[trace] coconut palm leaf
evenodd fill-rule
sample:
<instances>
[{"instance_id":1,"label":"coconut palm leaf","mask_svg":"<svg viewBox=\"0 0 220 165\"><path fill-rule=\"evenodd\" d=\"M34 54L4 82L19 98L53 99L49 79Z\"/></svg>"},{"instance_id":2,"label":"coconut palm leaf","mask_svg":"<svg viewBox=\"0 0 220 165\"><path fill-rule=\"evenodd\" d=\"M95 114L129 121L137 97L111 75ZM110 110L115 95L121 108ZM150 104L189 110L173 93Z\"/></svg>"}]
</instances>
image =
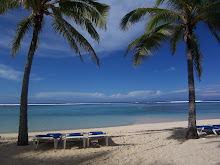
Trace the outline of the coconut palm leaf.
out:
<instances>
[{"instance_id":1,"label":"coconut palm leaf","mask_svg":"<svg viewBox=\"0 0 220 165\"><path fill-rule=\"evenodd\" d=\"M182 26L180 25L176 26L173 30L173 33L171 38L170 39L170 48L173 56L175 54L177 45L179 43L183 40L183 32L184 30Z\"/></svg>"},{"instance_id":2,"label":"coconut palm leaf","mask_svg":"<svg viewBox=\"0 0 220 165\"><path fill-rule=\"evenodd\" d=\"M96 30L95 27L94 27L92 22L88 18L84 17L77 13L74 14L74 15L70 17L70 16L68 17L72 19L70 20L73 20L75 24L80 26L81 28L86 29L86 30L90 35L92 38L98 42L99 42L100 38L99 35Z\"/></svg>"},{"instance_id":3,"label":"coconut palm leaf","mask_svg":"<svg viewBox=\"0 0 220 165\"><path fill-rule=\"evenodd\" d=\"M213 27L212 25L208 24L209 29L211 32L215 37L220 44L220 38L218 34L219 31L220 33L220 30Z\"/></svg>"},{"instance_id":4,"label":"coconut palm leaf","mask_svg":"<svg viewBox=\"0 0 220 165\"><path fill-rule=\"evenodd\" d=\"M20 3L20 1L18 0L1 0L0 3L0 15L4 14L7 10L12 10L19 7Z\"/></svg>"},{"instance_id":5,"label":"coconut palm leaf","mask_svg":"<svg viewBox=\"0 0 220 165\"><path fill-rule=\"evenodd\" d=\"M34 15L32 13L28 18L24 18L22 21L21 20L17 26L17 31L15 36L12 42L12 52L11 56L13 59L15 55L20 49L20 45L22 40L25 35L30 29L32 26Z\"/></svg>"},{"instance_id":6,"label":"coconut palm leaf","mask_svg":"<svg viewBox=\"0 0 220 165\"><path fill-rule=\"evenodd\" d=\"M142 19L145 15L150 13L155 12L159 9L155 8L139 8L137 9L136 9L132 11L123 17L121 22L120 25L120 26L122 30L126 30L132 25L136 23Z\"/></svg>"},{"instance_id":7,"label":"coconut palm leaf","mask_svg":"<svg viewBox=\"0 0 220 165\"><path fill-rule=\"evenodd\" d=\"M198 79L201 81L201 78L203 70L202 68L203 58L200 48L199 42L198 41L198 37L195 35L193 35L192 42L192 54L194 61L194 66L197 72L196 71Z\"/></svg>"},{"instance_id":8,"label":"coconut palm leaf","mask_svg":"<svg viewBox=\"0 0 220 165\"><path fill-rule=\"evenodd\" d=\"M151 30L167 23L174 23L175 21L175 24L182 24L183 20L184 22L184 17L180 14L176 12L171 11L166 9L161 9L160 12L159 12L152 14L151 13L151 18L149 22L147 24L145 31L151 31Z\"/></svg>"},{"instance_id":9,"label":"coconut palm leaf","mask_svg":"<svg viewBox=\"0 0 220 165\"><path fill-rule=\"evenodd\" d=\"M164 4L162 3L166 2L167 9L171 9L177 11L181 11L182 8L183 10L184 6L186 7L187 5L186 4L190 1L186 0L166 0L168 1L161 0L157 0L155 6L158 7L158 6Z\"/></svg>"},{"instance_id":10,"label":"coconut palm leaf","mask_svg":"<svg viewBox=\"0 0 220 165\"><path fill-rule=\"evenodd\" d=\"M61 17L59 16L55 18L53 22L53 26L56 32L58 32L64 36L66 38L70 45L70 47L74 49L77 54L79 54L79 55L82 60L82 57L80 53L80 48L87 52L90 57L92 61L92 62L97 63L98 67L100 64L99 60L94 50L88 41L73 27L66 21Z\"/></svg>"},{"instance_id":11,"label":"coconut palm leaf","mask_svg":"<svg viewBox=\"0 0 220 165\"><path fill-rule=\"evenodd\" d=\"M150 33L146 33L131 43L129 45L126 52L125 57L129 51L132 50L134 53L132 61L134 66L139 65L141 64L153 54L156 53L163 44L165 42L169 39L170 36L168 35L170 34L169 30L161 30L156 32Z\"/></svg>"},{"instance_id":12,"label":"coconut palm leaf","mask_svg":"<svg viewBox=\"0 0 220 165\"><path fill-rule=\"evenodd\" d=\"M60 1L59 3L60 7L60 11L67 16L75 18L78 15L83 18L85 18L89 20L94 23L94 25L100 28L106 28L106 17L109 10L109 6L102 4L89 0L75 0L71 1L68 0L64 1Z\"/></svg>"}]
</instances>

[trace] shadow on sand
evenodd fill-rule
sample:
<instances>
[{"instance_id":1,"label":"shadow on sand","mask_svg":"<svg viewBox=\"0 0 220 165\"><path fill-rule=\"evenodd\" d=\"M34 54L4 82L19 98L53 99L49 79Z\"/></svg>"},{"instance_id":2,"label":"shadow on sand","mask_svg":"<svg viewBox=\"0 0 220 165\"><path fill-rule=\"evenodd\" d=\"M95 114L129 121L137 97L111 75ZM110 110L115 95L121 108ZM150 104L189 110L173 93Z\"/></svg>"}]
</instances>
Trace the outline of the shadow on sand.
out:
<instances>
[{"instance_id":1,"label":"shadow on sand","mask_svg":"<svg viewBox=\"0 0 220 165\"><path fill-rule=\"evenodd\" d=\"M188 139L185 138L187 130L187 128L186 128L179 127L175 128L169 131L172 131L172 135L167 138L168 139L172 139L177 140L182 143L188 140ZM208 138L206 139L216 138L216 137L212 131L206 131L199 135L199 138Z\"/></svg>"},{"instance_id":2,"label":"shadow on sand","mask_svg":"<svg viewBox=\"0 0 220 165\"><path fill-rule=\"evenodd\" d=\"M169 163L165 163L160 161L156 161L147 165L174 165L176 164Z\"/></svg>"},{"instance_id":3,"label":"shadow on sand","mask_svg":"<svg viewBox=\"0 0 220 165\"><path fill-rule=\"evenodd\" d=\"M171 134L168 138L167 136L167 139L172 139L176 140L180 142L185 142L187 139L185 137L187 129L185 128L179 127L175 127L177 128L170 129L154 130L139 131L134 134L138 135L145 134L150 134L148 135L158 133L168 132L171 132Z\"/></svg>"},{"instance_id":4,"label":"shadow on sand","mask_svg":"<svg viewBox=\"0 0 220 165\"><path fill-rule=\"evenodd\" d=\"M105 146L106 145L105 140L105 139L101 139L97 141L94 141L90 142L89 148L100 148L101 146ZM137 144L118 144L114 142L112 138L118 137L122 137L120 136L111 136L110 138L109 136L108 142L108 146L127 146L132 145L132 146Z\"/></svg>"},{"instance_id":5,"label":"shadow on sand","mask_svg":"<svg viewBox=\"0 0 220 165\"><path fill-rule=\"evenodd\" d=\"M16 164L48 164L82 164L86 162L97 158L102 157L110 153L112 151L103 151L93 152L86 154L77 154L72 150L62 150L60 145L58 149L53 149L53 143L42 143L37 150L34 150L31 142L28 143L31 145L23 146L17 146L15 141L13 142L1 142L0 145L0 154L1 164L7 165ZM56 153L64 153L61 157L56 157ZM53 155L52 157L48 156L45 156L49 153L48 152L52 153ZM75 144L75 147L78 147L82 144ZM65 151L66 152L70 153L66 155L65 156ZM43 156L42 160L39 156L40 155Z\"/></svg>"},{"instance_id":6,"label":"shadow on sand","mask_svg":"<svg viewBox=\"0 0 220 165\"><path fill-rule=\"evenodd\" d=\"M168 138L167 136L167 139L173 139L179 141L181 143L182 143L188 140L189 139L184 138L186 137L187 128L177 127L175 128L170 130L171 132L171 134Z\"/></svg>"}]
</instances>

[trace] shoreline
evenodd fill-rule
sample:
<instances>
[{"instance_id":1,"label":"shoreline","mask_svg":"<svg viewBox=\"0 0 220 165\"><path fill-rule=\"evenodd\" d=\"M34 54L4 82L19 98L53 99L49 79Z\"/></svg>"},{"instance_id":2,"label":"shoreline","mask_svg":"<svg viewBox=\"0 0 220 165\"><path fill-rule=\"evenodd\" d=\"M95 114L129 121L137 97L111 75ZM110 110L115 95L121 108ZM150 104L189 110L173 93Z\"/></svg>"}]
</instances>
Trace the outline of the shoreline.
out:
<instances>
[{"instance_id":1,"label":"shoreline","mask_svg":"<svg viewBox=\"0 0 220 165\"><path fill-rule=\"evenodd\" d=\"M116 130L120 130L120 131L124 130L135 129L141 130L144 129L153 130L172 129L176 127L180 127L187 128L188 123L189 122L185 120L183 121L173 121L163 122L149 123L139 124L125 125L119 126L101 127L92 128L74 129L61 130L49 131L44 131L28 132L29 137L36 136L34 135L41 134L45 134L51 132L58 133L85 132L96 131L100 130L108 133L110 130L110 132L115 129ZM207 119L203 120L197 120L197 125L219 125L220 123L220 119ZM17 138L18 134L19 133L0 133L0 135L2 139L7 138Z\"/></svg>"}]
</instances>

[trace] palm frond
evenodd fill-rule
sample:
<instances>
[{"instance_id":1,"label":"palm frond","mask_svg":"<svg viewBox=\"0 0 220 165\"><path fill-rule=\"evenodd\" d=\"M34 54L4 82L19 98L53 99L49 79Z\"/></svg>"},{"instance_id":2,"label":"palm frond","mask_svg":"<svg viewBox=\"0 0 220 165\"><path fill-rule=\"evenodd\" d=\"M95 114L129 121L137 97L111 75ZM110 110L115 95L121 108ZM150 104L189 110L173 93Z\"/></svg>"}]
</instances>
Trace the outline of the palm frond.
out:
<instances>
[{"instance_id":1,"label":"palm frond","mask_svg":"<svg viewBox=\"0 0 220 165\"><path fill-rule=\"evenodd\" d=\"M164 24L175 22L177 24L182 24L183 21L185 21L184 18L184 16L176 12L169 10L165 9L161 9L156 12L152 14L151 13L151 18L147 24L145 30L146 31L150 31L155 28Z\"/></svg>"},{"instance_id":2,"label":"palm frond","mask_svg":"<svg viewBox=\"0 0 220 165\"><path fill-rule=\"evenodd\" d=\"M131 26L139 21L147 14L151 15L150 16L150 22L148 26L147 24L147 27L151 27L149 28L151 29L157 25L159 23L161 23L160 26L164 20L164 24L165 23L176 20L184 20L184 16L177 12L165 9L157 8L139 8L132 11L123 17L121 21L120 26L122 30L126 30ZM170 18L167 17L169 16Z\"/></svg>"},{"instance_id":3,"label":"palm frond","mask_svg":"<svg viewBox=\"0 0 220 165\"><path fill-rule=\"evenodd\" d=\"M137 9L136 9L132 11L123 17L121 21L120 26L122 30L127 30L128 28L129 27L134 24L141 20L145 15L151 11L151 8L139 8Z\"/></svg>"},{"instance_id":4,"label":"palm frond","mask_svg":"<svg viewBox=\"0 0 220 165\"><path fill-rule=\"evenodd\" d=\"M156 0L155 7L157 7L165 2L163 1L165 0Z\"/></svg>"},{"instance_id":5,"label":"palm frond","mask_svg":"<svg viewBox=\"0 0 220 165\"><path fill-rule=\"evenodd\" d=\"M193 35L192 40L192 54L194 61L194 66L197 74L197 78L201 81L201 78L203 70L202 68L203 58L200 48L200 46L197 38L199 38L195 35Z\"/></svg>"},{"instance_id":6,"label":"palm frond","mask_svg":"<svg viewBox=\"0 0 220 165\"><path fill-rule=\"evenodd\" d=\"M215 0L213 3L207 2L205 4L205 2L200 5L202 6L198 6L196 10L197 11L197 15L195 17L193 21L193 23L206 22L208 22L212 24L212 23L214 24L218 24L218 25L220 24L218 20L220 19L220 9L219 11L220 5L220 1L216 2Z\"/></svg>"},{"instance_id":7,"label":"palm frond","mask_svg":"<svg viewBox=\"0 0 220 165\"><path fill-rule=\"evenodd\" d=\"M109 9L109 6L96 2L92 0L72 0L74 1L68 0L63 0L65 1L60 0L59 3L60 7L60 11L64 14L70 17L74 17L77 18L76 15L77 15L82 18L86 18L86 19L91 21L94 25L100 28L105 28L106 30L106 17L108 13Z\"/></svg>"},{"instance_id":8,"label":"palm frond","mask_svg":"<svg viewBox=\"0 0 220 165\"><path fill-rule=\"evenodd\" d=\"M207 24L212 26L217 32L220 32L220 20L219 22L220 18L220 10L217 14L217 12L214 13L210 13L208 12L201 17L200 20L201 21Z\"/></svg>"},{"instance_id":9,"label":"palm frond","mask_svg":"<svg viewBox=\"0 0 220 165\"><path fill-rule=\"evenodd\" d=\"M29 10L31 7L31 3L34 1L30 0L32 1L28 0L20 0L22 4L23 7L27 10Z\"/></svg>"},{"instance_id":10,"label":"palm frond","mask_svg":"<svg viewBox=\"0 0 220 165\"><path fill-rule=\"evenodd\" d=\"M58 15L57 11L54 10L54 13L56 13L56 16L53 22L53 26L55 31L58 32L64 36L62 37L65 37L69 43L71 48L80 56L81 60L82 60L81 54L80 52L80 48L87 52L93 63L96 63L99 67L100 63L99 60L94 50L88 41L73 27L65 20L60 16L62 15Z\"/></svg>"},{"instance_id":11,"label":"palm frond","mask_svg":"<svg viewBox=\"0 0 220 165\"><path fill-rule=\"evenodd\" d=\"M20 22L19 23L17 26L17 31L15 36L12 42L12 52L11 57L14 58L15 54L19 51L20 47L21 41L27 32L29 31L33 24L32 25L33 21L33 14L32 14L27 18L25 18Z\"/></svg>"},{"instance_id":12,"label":"palm frond","mask_svg":"<svg viewBox=\"0 0 220 165\"><path fill-rule=\"evenodd\" d=\"M216 28L216 27L210 24L207 24L209 28L209 29L211 32L215 37L220 44L220 37L218 33L220 32L220 27Z\"/></svg>"},{"instance_id":13,"label":"palm frond","mask_svg":"<svg viewBox=\"0 0 220 165\"><path fill-rule=\"evenodd\" d=\"M183 33L183 27L180 25L176 27L173 29L173 34L171 38L170 39L170 48L173 56L175 54L176 50L177 44L182 41Z\"/></svg>"},{"instance_id":14,"label":"palm frond","mask_svg":"<svg viewBox=\"0 0 220 165\"><path fill-rule=\"evenodd\" d=\"M92 38L98 42L99 42L100 38L99 35L96 30L95 27L94 28L92 21L87 18L83 16L85 15L81 15L76 12L72 12L71 15L71 17L69 16L71 20L73 20L75 24L79 26L83 29L87 29L86 30L90 35Z\"/></svg>"},{"instance_id":15,"label":"palm frond","mask_svg":"<svg viewBox=\"0 0 220 165\"><path fill-rule=\"evenodd\" d=\"M71 35L69 32L63 25L59 19L57 19L53 21L53 27L56 32L58 32L64 36L62 37L65 37L69 43L70 47L75 51L76 55L80 55L80 51L78 46L75 40Z\"/></svg>"},{"instance_id":16,"label":"palm frond","mask_svg":"<svg viewBox=\"0 0 220 165\"><path fill-rule=\"evenodd\" d=\"M210 11L210 10L219 8L219 0L206 0L202 1L197 1L201 3L197 3L197 7L196 5L198 13L201 13L205 11Z\"/></svg>"},{"instance_id":17,"label":"palm frond","mask_svg":"<svg viewBox=\"0 0 220 165\"><path fill-rule=\"evenodd\" d=\"M19 7L20 3L20 1L18 0L1 0L0 3L0 15L4 14L7 10L13 10L15 8Z\"/></svg>"},{"instance_id":18,"label":"palm frond","mask_svg":"<svg viewBox=\"0 0 220 165\"><path fill-rule=\"evenodd\" d=\"M167 1L163 0L157 0L156 3L156 7L159 7L157 6L164 4L162 3L166 3L167 9L170 9L174 11L180 11L182 10L184 5L186 6L187 2L191 0L165 0Z\"/></svg>"},{"instance_id":19,"label":"palm frond","mask_svg":"<svg viewBox=\"0 0 220 165\"><path fill-rule=\"evenodd\" d=\"M144 60L148 59L150 56L151 55L158 51L161 46L170 38L170 31L166 29L161 29L161 30L156 32L150 33L146 33L131 43L129 45L126 52L125 57L130 50L134 52L133 60L133 65L139 65L144 62Z\"/></svg>"}]
</instances>

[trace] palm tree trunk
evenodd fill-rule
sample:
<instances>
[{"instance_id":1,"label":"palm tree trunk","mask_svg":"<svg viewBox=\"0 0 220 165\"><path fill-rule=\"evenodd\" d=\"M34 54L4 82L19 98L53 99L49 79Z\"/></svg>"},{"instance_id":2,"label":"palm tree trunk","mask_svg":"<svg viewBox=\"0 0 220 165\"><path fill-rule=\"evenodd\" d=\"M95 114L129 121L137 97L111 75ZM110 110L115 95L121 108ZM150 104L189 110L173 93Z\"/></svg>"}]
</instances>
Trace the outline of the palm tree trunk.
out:
<instances>
[{"instance_id":1,"label":"palm tree trunk","mask_svg":"<svg viewBox=\"0 0 220 165\"><path fill-rule=\"evenodd\" d=\"M38 35L40 31L41 27L42 21L43 16L39 15L36 15L34 21L34 27L32 39L29 50L25 68L23 77L23 81L21 94L20 103L20 112L19 129L18 140L17 145L21 146L26 145L28 145L28 117L27 112L28 94L29 79L32 63L34 55L37 45Z\"/></svg>"},{"instance_id":2,"label":"palm tree trunk","mask_svg":"<svg viewBox=\"0 0 220 165\"><path fill-rule=\"evenodd\" d=\"M189 97L189 108L188 125L188 129L186 134L186 138L189 139L197 139L199 138L197 133L196 122L196 111L195 98L195 94L194 77L193 65L192 48L191 42L192 36L192 30L189 26L185 31L185 40L187 47L187 57L188 75L188 79Z\"/></svg>"}]
</instances>

